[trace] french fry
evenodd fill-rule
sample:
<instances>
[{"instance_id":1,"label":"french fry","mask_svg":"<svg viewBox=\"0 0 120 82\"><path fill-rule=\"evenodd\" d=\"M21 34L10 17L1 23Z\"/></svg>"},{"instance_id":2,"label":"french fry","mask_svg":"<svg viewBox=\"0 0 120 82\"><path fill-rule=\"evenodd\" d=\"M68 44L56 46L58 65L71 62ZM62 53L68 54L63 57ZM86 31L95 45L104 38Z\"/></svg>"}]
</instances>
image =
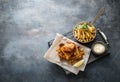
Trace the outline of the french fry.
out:
<instances>
[{"instance_id":1,"label":"french fry","mask_svg":"<svg viewBox=\"0 0 120 82\"><path fill-rule=\"evenodd\" d=\"M87 43L86 42L89 42L94 39L96 33L95 28L93 27L93 25L91 25L90 23L87 23L87 26L88 28L79 28L79 29L76 28L75 29L74 31L76 32L74 33L74 35L76 39L81 42ZM85 22L80 23L80 25L86 24ZM75 31L76 30L76 31Z\"/></svg>"}]
</instances>

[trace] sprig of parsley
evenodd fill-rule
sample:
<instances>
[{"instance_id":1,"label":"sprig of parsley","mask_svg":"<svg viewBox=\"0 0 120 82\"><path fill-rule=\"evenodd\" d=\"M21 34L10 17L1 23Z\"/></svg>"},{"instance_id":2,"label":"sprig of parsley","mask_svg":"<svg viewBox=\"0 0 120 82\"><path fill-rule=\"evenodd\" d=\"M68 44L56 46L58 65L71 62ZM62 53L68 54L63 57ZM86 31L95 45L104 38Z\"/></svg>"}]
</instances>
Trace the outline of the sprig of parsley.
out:
<instances>
[{"instance_id":1,"label":"sprig of parsley","mask_svg":"<svg viewBox=\"0 0 120 82\"><path fill-rule=\"evenodd\" d=\"M87 29L88 28L87 23L82 24L84 25L80 25L80 24L76 26L77 29L81 29L82 28L83 29Z\"/></svg>"}]
</instances>

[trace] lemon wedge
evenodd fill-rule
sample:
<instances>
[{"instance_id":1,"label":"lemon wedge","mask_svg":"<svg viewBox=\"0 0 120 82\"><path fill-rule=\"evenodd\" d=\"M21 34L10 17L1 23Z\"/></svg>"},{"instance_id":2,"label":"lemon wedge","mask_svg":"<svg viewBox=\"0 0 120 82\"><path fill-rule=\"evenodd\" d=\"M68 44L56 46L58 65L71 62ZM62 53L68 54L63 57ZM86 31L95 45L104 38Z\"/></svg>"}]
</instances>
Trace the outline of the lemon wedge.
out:
<instances>
[{"instance_id":1,"label":"lemon wedge","mask_svg":"<svg viewBox=\"0 0 120 82\"><path fill-rule=\"evenodd\" d=\"M83 58L82 60L79 61L72 66L76 67L80 67L84 62Z\"/></svg>"}]
</instances>

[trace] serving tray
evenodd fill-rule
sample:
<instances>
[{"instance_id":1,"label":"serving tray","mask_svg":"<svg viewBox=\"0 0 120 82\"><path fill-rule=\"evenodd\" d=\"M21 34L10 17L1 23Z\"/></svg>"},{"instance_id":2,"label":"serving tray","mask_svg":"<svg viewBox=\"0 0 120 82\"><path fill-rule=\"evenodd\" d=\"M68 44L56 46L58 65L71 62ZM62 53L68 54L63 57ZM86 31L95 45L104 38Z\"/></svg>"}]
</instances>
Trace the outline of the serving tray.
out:
<instances>
[{"instance_id":1,"label":"serving tray","mask_svg":"<svg viewBox=\"0 0 120 82\"><path fill-rule=\"evenodd\" d=\"M88 43L81 43L76 40L75 39L73 35L73 32L71 31L62 35L64 35L64 36L72 40L81 44L90 48L91 48L94 42L99 41L103 41L101 42L105 43L103 38L102 37L98 32L98 30L95 38L92 42ZM89 64L102 58L106 56L110 55L110 53L109 48L111 48L107 46L107 51L103 54L101 56L97 56L91 52L90 55L89 59L87 64ZM54 40L55 39L53 39L49 41L48 44L49 48L51 46Z\"/></svg>"}]
</instances>

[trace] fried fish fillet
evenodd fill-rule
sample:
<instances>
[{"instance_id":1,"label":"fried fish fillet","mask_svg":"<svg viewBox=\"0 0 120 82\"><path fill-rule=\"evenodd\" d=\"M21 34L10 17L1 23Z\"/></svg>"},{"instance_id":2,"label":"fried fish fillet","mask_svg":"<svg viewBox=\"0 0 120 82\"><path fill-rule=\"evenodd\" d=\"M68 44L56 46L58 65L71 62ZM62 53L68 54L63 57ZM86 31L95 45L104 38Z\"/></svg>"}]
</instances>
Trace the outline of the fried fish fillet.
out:
<instances>
[{"instance_id":1,"label":"fried fish fillet","mask_svg":"<svg viewBox=\"0 0 120 82\"><path fill-rule=\"evenodd\" d=\"M73 64L77 62L78 61L83 58L84 53L82 49L81 51L81 48L75 44L71 42L65 42L67 43L62 44L64 43L61 43L58 50L57 49L58 55L59 56L61 60L66 60L69 64Z\"/></svg>"}]
</instances>

